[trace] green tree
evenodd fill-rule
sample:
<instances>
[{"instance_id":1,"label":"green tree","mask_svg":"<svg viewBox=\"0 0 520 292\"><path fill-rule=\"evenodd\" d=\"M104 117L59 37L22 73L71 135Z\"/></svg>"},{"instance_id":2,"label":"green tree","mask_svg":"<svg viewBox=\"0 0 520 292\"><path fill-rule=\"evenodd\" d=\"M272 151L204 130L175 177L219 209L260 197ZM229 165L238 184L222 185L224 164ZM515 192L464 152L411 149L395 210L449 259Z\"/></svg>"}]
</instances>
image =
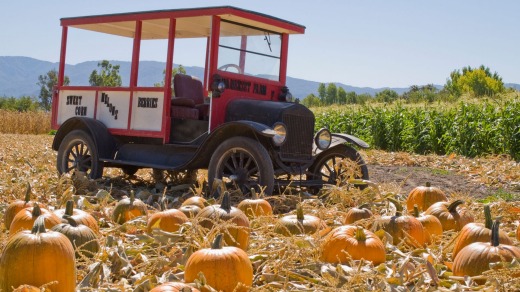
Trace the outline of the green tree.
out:
<instances>
[{"instance_id":1,"label":"green tree","mask_svg":"<svg viewBox=\"0 0 520 292\"><path fill-rule=\"evenodd\" d=\"M458 69L450 73L450 77L446 83L445 88L452 96L459 97L464 93L468 93L476 97L489 96L504 92L505 88L501 77L496 72L492 74L489 68L482 65L478 68L471 68L470 66L462 68L462 74Z\"/></svg>"},{"instance_id":2,"label":"green tree","mask_svg":"<svg viewBox=\"0 0 520 292\"><path fill-rule=\"evenodd\" d=\"M398 93L395 91L390 89L386 89L382 91L377 93L376 93L375 97L377 101L381 102L385 102L389 103L394 101L398 99L399 97Z\"/></svg>"},{"instance_id":3,"label":"green tree","mask_svg":"<svg viewBox=\"0 0 520 292\"><path fill-rule=\"evenodd\" d=\"M320 98L314 95L314 94L310 94L302 100L302 104L306 106L307 107L319 106L320 104Z\"/></svg>"},{"instance_id":4,"label":"green tree","mask_svg":"<svg viewBox=\"0 0 520 292\"><path fill-rule=\"evenodd\" d=\"M120 65L112 65L108 60L104 60L100 63L98 63L98 67L101 67L101 72L99 73L95 70L93 70L89 78L89 82L91 86L101 86L114 87L121 86L122 82L121 76L119 75L119 71Z\"/></svg>"},{"instance_id":5,"label":"green tree","mask_svg":"<svg viewBox=\"0 0 520 292\"><path fill-rule=\"evenodd\" d=\"M339 87L337 93L337 100L339 104L346 104L347 102L347 94L343 87Z\"/></svg>"},{"instance_id":6,"label":"green tree","mask_svg":"<svg viewBox=\"0 0 520 292\"><path fill-rule=\"evenodd\" d=\"M181 65L179 65L178 68L173 68L172 71L171 83L172 93L173 95L173 89L174 85L173 84L174 76L177 74L186 74L186 72L185 68ZM164 77L166 72L165 70L167 69L164 69L163 72L163 79L160 81L162 82L154 83L155 88L156 87L164 87L165 84L164 79L165 79Z\"/></svg>"},{"instance_id":7,"label":"green tree","mask_svg":"<svg viewBox=\"0 0 520 292\"><path fill-rule=\"evenodd\" d=\"M43 110L47 111L51 111L53 88L57 85L58 79L58 73L56 69L49 70L45 75L39 75L37 85L40 86L40 95L39 93L40 106ZM64 85L69 85L70 81L68 76L64 76Z\"/></svg>"},{"instance_id":8,"label":"green tree","mask_svg":"<svg viewBox=\"0 0 520 292\"><path fill-rule=\"evenodd\" d=\"M330 105L336 102L337 98L337 87L334 83L330 83L327 85L326 92L326 104L329 105Z\"/></svg>"},{"instance_id":9,"label":"green tree","mask_svg":"<svg viewBox=\"0 0 520 292\"><path fill-rule=\"evenodd\" d=\"M356 95L356 93L352 91L353 92L348 92L346 95L346 103L349 104L354 104L358 103L357 93Z\"/></svg>"},{"instance_id":10,"label":"green tree","mask_svg":"<svg viewBox=\"0 0 520 292\"><path fill-rule=\"evenodd\" d=\"M318 89L318 96L320 99L322 105L326 104L325 100L326 96L326 85L324 83L320 83Z\"/></svg>"}]
</instances>

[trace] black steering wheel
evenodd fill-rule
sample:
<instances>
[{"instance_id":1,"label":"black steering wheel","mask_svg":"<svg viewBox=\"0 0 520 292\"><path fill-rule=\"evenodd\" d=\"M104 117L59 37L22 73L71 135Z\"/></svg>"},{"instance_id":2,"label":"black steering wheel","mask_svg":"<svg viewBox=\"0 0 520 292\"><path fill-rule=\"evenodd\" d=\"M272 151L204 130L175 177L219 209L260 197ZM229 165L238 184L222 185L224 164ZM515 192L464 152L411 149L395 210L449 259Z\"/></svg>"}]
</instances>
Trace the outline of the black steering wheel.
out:
<instances>
[{"instance_id":1,"label":"black steering wheel","mask_svg":"<svg viewBox=\"0 0 520 292\"><path fill-rule=\"evenodd\" d=\"M219 67L218 70L225 71L227 71L228 68L233 68L237 70L239 74L243 74L243 71L238 65L229 63L230 64L226 64Z\"/></svg>"}]
</instances>

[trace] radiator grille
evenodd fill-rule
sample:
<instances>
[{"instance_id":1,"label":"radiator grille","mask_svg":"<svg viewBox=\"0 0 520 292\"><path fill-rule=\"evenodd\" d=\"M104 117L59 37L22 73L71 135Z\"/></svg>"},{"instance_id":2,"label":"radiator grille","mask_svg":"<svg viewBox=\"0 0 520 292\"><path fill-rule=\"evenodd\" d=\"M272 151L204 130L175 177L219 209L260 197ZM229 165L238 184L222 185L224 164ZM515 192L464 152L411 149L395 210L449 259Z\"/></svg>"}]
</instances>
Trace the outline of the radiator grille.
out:
<instances>
[{"instance_id":1,"label":"radiator grille","mask_svg":"<svg viewBox=\"0 0 520 292\"><path fill-rule=\"evenodd\" d=\"M281 155L282 159L310 160L312 157L312 147L314 131L314 117L307 114L299 115L292 113L285 113L282 118L283 123L287 126L287 140L281 147Z\"/></svg>"}]
</instances>

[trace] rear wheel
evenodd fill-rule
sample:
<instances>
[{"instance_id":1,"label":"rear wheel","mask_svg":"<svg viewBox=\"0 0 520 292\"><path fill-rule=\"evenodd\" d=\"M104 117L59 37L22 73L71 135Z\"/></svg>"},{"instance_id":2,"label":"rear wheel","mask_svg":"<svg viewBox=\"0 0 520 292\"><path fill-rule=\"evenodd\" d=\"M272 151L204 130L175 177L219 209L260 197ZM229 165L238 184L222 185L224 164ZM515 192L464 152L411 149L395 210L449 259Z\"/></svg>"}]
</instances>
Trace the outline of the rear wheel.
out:
<instances>
[{"instance_id":1,"label":"rear wheel","mask_svg":"<svg viewBox=\"0 0 520 292\"><path fill-rule=\"evenodd\" d=\"M368 169L366 164L360 154L354 149L345 145L338 145L321 153L313 164L309 169L310 175L309 180L320 180L322 184L342 185L346 183L348 178L352 178L368 180L369 178ZM316 187L312 187L313 192L315 192L321 188L321 186Z\"/></svg>"},{"instance_id":2,"label":"rear wheel","mask_svg":"<svg viewBox=\"0 0 520 292\"><path fill-rule=\"evenodd\" d=\"M98 152L96 146L93 141L91 136L82 130L73 130L65 136L58 149L57 162L57 169L60 174L66 173L70 173L74 170L84 172L89 178L94 179L100 178L103 173L103 162L99 160Z\"/></svg>"},{"instance_id":3,"label":"rear wheel","mask_svg":"<svg viewBox=\"0 0 520 292\"><path fill-rule=\"evenodd\" d=\"M254 188L258 191L265 186L264 193L268 195L272 194L274 185L274 171L270 157L266 149L258 142L250 138L244 137L234 137L223 142L215 151L211 158L208 169L208 176L209 186L211 186L215 178L222 180L228 188L239 188L244 195L250 193L250 189Z\"/></svg>"}]
</instances>

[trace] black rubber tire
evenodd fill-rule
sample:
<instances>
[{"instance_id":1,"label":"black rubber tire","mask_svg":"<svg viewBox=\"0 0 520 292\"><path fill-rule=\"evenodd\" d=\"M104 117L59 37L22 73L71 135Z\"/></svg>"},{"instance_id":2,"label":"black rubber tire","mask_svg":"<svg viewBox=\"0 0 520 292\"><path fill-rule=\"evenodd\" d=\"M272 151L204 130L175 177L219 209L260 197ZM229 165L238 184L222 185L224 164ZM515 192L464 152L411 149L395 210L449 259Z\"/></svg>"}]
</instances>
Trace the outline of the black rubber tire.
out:
<instances>
[{"instance_id":1,"label":"black rubber tire","mask_svg":"<svg viewBox=\"0 0 520 292\"><path fill-rule=\"evenodd\" d=\"M73 130L66 135L59 146L57 157L57 169L59 174L68 173L74 170L82 171L86 173L87 177L94 179L100 178L103 174L103 170L104 166L103 162L99 160L98 152L95 144L91 136L83 130Z\"/></svg>"},{"instance_id":2,"label":"black rubber tire","mask_svg":"<svg viewBox=\"0 0 520 292\"><path fill-rule=\"evenodd\" d=\"M271 195L274 187L274 171L270 156L262 144L250 138L244 137L233 137L220 144L212 155L208 168L208 178L209 186L212 186L214 177L225 181L230 180L231 175L237 177L236 184L244 194L250 193L250 188L254 188L260 191L260 187L264 188L264 194ZM233 188L233 183L229 185Z\"/></svg>"},{"instance_id":3,"label":"black rubber tire","mask_svg":"<svg viewBox=\"0 0 520 292\"><path fill-rule=\"evenodd\" d=\"M311 180L321 179L324 184L331 184L336 185L336 178L347 171L347 169L339 169L339 173L338 175L332 166L342 159L346 159L347 158L353 161L356 161L360 171L360 175L356 176L355 178L367 180L369 179L368 167L359 153L353 148L342 144L327 150L319 154L314 163L309 167L309 171L311 174L309 178ZM363 188L363 185L358 187ZM314 190L316 188L310 188Z\"/></svg>"}]
</instances>

